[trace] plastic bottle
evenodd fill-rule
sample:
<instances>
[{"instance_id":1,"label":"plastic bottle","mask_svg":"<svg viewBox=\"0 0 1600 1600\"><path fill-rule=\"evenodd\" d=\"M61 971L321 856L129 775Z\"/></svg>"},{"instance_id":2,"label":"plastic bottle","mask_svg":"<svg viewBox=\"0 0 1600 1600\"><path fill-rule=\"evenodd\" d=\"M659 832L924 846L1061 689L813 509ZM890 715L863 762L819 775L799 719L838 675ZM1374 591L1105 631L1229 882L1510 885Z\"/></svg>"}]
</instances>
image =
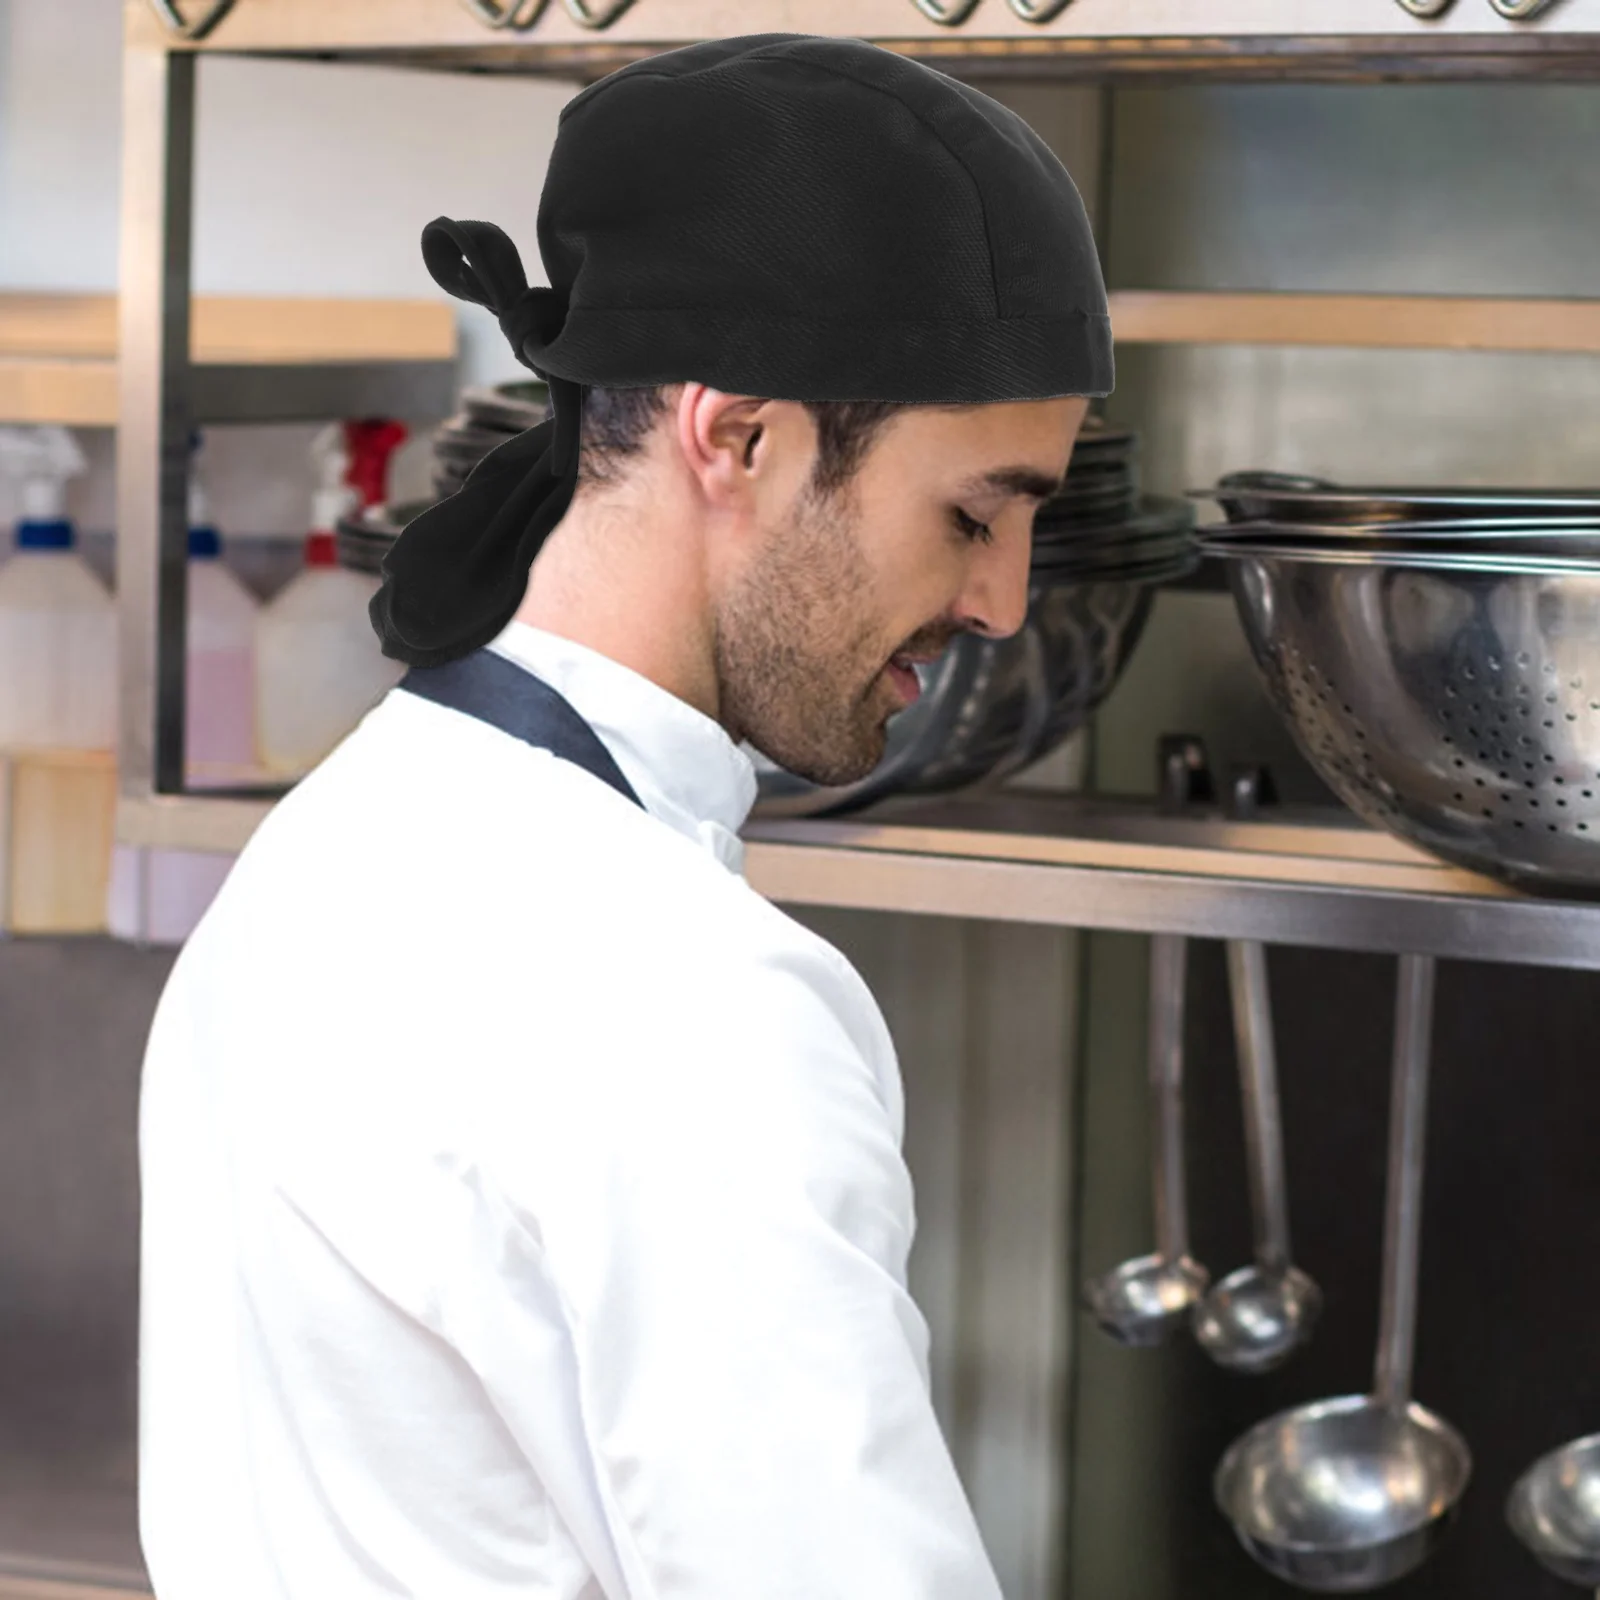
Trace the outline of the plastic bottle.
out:
<instances>
[{"instance_id":1,"label":"plastic bottle","mask_svg":"<svg viewBox=\"0 0 1600 1600\"><path fill-rule=\"evenodd\" d=\"M382 654L366 608L373 590L370 576L344 569L337 561L334 530L339 518L355 507L361 495L346 482L352 459L344 426L335 425L320 432L311 448L317 487L313 499L311 531L305 545L305 567L259 614L257 633L257 742L260 765L275 778L297 778L322 761L399 679L405 667Z\"/></svg>"},{"instance_id":2,"label":"plastic bottle","mask_svg":"<svg viewBox=\"0 0 1600 1600\"><path fill-rule=\"evenodd\" d=\"M222 541L212 519L204 486L197 474L193 475L189 492L187 663L185 755L191 785L245 781L252 776L256 758L255 718L256 714L255 657L258 601L221 561Z\"/></svg>"},{"instance_id":3,"label":"plastic bottle","mask_svg":"<svg viewBox=\"0 0 1600 1600\"><path fill-rule=\"evenodd\" d=\"M65 511L65 484L85 470L86 460L74 437L62 428L0 429L0 471L20 484L22 513L16 528L16 552L0 569L0 748L113 750L116 742L117 680L117 612L109 591L75 549L75 531Z\"/></svg>"}]
</instances>

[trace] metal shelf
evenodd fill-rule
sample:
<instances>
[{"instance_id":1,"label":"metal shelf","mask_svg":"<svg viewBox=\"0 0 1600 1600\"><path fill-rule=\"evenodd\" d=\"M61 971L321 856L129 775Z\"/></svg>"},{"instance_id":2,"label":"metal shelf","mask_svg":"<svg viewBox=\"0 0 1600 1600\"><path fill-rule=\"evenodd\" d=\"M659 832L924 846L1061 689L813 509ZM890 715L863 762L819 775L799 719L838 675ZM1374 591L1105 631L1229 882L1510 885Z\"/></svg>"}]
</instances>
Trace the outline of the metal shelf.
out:
<instances>
[{"instance_id":1,"label":"metal shelf","mask_svg":"<svg viewBox=\"0 0 1600 1600\"><path fill-rule=\"evenodd\" d=\"M1600 970L1600 904L1538 898L1444 864L1340 811L1285 811L1275 820L1236 822L1161 815L1149 801L1017 795L980 799L888 802L857 817L828 820L753 820L746 829L746 876L754 888L775 902L1100 930L1253 939L1270 943ZM240 849L274 803L269 799L207 796L122 797L115 827L122 843L230 852Z\"/></svg>"},{"instance_id":2,"label":"metal shelf","mask_svg":"<svg viewBox=\"0 0 1600 1600\"><path fill-rule=\"evenodd\" d=\"M147 7L129 10L129 43L195 52L312 55L325 59L370 60L431 70L532 73L589 81L625 63L693 40L742 32L796 31L862 37L973 75L1024 75L1061 81L1196 76L1240 78L1593 76L1599 63L1600 0L1565 0L1548 15L1524 22L1507 21L1485 4L1457 4L1440 17L1422 21L1389 0L1143 0L1075 0L1043 23L1028 20L1000 0L979 4L956 25L935 24L908 0L770 0L739 6L716 0L635 0L604 25L584 25L561 0L516 6L524 25L490 30L453 0L417 0L377 7L368 0L238 0L200 42L171 40Z\"/></svg>"}]
</instances>

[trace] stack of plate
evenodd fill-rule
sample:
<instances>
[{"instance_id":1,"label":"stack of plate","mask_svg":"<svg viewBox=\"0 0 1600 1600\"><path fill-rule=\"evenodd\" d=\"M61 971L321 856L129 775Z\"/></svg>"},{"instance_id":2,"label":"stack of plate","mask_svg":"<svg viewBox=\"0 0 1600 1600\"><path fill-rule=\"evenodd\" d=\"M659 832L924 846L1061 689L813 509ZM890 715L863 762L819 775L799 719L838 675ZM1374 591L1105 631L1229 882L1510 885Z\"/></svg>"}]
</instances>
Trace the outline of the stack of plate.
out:
<instances>
[{"instance_id":1,"label":"stack of plate","mask_svg":"<svg viewBox=\"0 0 1600 1600\"><path fill-rule=\"evenodd\" d=\"M408 523L435 502L419 501L394 505L382 504L365 509L340 520L336 527L335 549L339 564L354 570L376 574L380 573L382 557Z\"/></svg>"},{"instance_id":2,"label":"stack of plate","mask_svg":"<svg viewBox=\"0 0 1600 1600\"><path fill-rule=\"evenodd\" d=\"M543 382L531 381L464 390L459 411L438 428L433 438L434 458L433 486L438 497L444 499L461 488L470 472L488 453L511 438L545 421L549 414L548 388Z\"/></svg>"},{"instance_id":3,"label":"stack of plate","mask_svg":"<svg viewBox=\"0 0 1600 1600\"><path fill-rule=\"evenodd\" d=\"M1258 473L1233 475L1202 494L1222 505L1228 522L1204 531L1202 550L1225 565L1248 640L1268 691L1313 767L1353 811L1447 860L1539 892L1600 894L1600 492L1493 489L1355 489Z\"/></svg>"}]
</instances>

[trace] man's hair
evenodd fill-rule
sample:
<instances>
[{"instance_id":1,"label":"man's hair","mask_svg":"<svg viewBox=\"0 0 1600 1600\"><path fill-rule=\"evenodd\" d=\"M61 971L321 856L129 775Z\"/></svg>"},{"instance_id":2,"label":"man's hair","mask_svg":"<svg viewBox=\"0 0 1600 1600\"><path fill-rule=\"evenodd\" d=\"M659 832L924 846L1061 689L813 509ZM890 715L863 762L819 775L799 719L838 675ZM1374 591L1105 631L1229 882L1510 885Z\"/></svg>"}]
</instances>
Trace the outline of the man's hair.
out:
<instances>
[{"instance_id":1,"label":"man's hair","mask_svg":"<svg viewBox=\"0 0 1600 1600\"><path fill-rule=\"evenodd\" d=\"M669 409L666 385L628 388L588 388L585 394L580 441L578 487L610 485L618 479L627 459L639 453L651 428ZM912 408L902 403L867 401L803 402L818 431L818 449L810 487L821 496L837 492L853 478L875 437L893 414Z\"/></svg>"}]
</instances>

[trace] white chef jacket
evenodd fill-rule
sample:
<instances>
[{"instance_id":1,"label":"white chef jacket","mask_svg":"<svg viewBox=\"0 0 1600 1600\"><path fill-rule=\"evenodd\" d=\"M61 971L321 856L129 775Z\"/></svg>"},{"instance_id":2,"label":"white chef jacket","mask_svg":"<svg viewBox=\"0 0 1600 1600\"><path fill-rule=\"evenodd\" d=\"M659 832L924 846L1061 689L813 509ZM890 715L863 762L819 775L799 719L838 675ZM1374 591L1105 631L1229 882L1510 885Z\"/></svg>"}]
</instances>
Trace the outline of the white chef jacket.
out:
<instances>
[{"instance_id":1,"label":"white chef jacket","mask_svg":"<svg viewBox=\"0 0 1600 1600\"><path fill-rule=\"evenodd\" d=\"M140 1527L158 1600L354 1600L363 1596L602 1600L995 1600L1000 1593L929 1402L926 1326L904 1287L913 1222L897 1064L880 1012L849 963L746 886L737 834L756 792L751 764L715 723L616 662L516 622L492 646L545 679L590 722L644 803L644 811L591 775L463 714L395 689L265 819L175 964L147 1041L140 1117L142 1210Z\"/></svg>"}]
</instances>

